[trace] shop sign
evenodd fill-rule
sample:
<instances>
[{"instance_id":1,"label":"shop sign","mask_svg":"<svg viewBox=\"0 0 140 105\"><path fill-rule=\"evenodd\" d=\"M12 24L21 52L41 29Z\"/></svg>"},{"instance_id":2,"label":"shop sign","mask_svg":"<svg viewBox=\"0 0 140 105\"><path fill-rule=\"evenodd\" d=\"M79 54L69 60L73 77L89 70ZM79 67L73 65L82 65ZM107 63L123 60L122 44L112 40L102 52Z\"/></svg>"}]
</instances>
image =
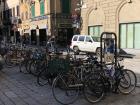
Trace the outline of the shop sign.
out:
<instances>
[{"instance_id":1,"label":"shop sign","mask_svg":"<svg viewBox=\"0 0 140 105\"><path fill-rule=\"evenodd\" d=\"M59 24L58 27L61 28L72 28L72 24Z\"/></svg>"},{"instance_id":2,"label":"shop sign","mask_svg":"<svg viewBox=\"0 0 140 105\"><path fill-rule=\"evenodd\" d=\"M28 25L23 25L22 28L25 29L30 29L30 26Z\"/></svg>"},{"instance_id":3,"label":"shop sign","mask_svg":"<svg viewBox=\"0 0 140 105\"><path fill-rule=\"evenodd\" d=\"M48 19L48 16L44 15L43 16L39 16L32 18L31 17L31 21L37 21L41 20Z\"/></svg>"}]
</instances>

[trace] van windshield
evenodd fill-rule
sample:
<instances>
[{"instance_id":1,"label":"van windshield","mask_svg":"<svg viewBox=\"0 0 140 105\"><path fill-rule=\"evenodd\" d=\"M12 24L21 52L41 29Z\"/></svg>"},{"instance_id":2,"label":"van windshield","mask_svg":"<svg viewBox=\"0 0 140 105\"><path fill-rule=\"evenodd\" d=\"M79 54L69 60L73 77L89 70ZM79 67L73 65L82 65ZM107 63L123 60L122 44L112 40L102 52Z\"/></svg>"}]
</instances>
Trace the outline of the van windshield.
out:
<instances>
[{"instance_id":1,"label":"van windshield","mask_svg":"<svg viewBox=\"0 0 140 105\"><path fill-rule=\"evenodd\" d=\"M98 42L100 42L100 37L94 37L92 36L93 41Z\"/></svg>"}]
</instances>

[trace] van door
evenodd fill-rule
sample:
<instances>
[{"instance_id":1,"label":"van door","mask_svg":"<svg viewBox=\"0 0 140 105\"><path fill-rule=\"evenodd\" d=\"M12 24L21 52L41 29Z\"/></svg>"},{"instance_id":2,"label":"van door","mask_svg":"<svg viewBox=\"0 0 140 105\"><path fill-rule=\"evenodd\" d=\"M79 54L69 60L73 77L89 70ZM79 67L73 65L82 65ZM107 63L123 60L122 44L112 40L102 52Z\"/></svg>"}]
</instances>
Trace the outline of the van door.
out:
<instances>
[{"instance_id":1,"label":"van door","mask_svg":"<svg viewBox=\"0 0 140 105\"><path fill-rule=\"evenodd\" d=\"M85 36L79 36L77 43L77 44L79 48L79 50L84 51L85 51L85 46L84 42L85 40Z\"/></svg>"},{"instance_id":2,"label":"van door","mask_svg":"<svg viewBox=\"0 0 140 105\"><path fill-rule=\"evenodd\" d=\"M91 52L93 52L93 43L92 45L93 41L91 38L92 37L86 36L85 43L85 45L86 51Z\"/></svg>"}]
</instances>

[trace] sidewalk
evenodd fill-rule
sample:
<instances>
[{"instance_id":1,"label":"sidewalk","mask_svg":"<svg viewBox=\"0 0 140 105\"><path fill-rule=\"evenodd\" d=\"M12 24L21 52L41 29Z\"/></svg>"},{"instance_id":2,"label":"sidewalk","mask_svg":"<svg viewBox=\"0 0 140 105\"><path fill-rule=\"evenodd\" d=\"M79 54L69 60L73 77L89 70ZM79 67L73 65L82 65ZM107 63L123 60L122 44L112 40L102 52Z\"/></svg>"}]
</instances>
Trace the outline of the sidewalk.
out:
<instances>
[{"instance_id":1,"label":"sidewalk","mask_svg":"<svg viewBox=\"0 0 140 105\"><path fill-rule=\"evenodd\" d=\"M122 49L125 51L130 54L136 55L134 57L134 58L139 59L140 59L140 49Z\"/></svg>"},{"instance_id":2,"label":"sidewalk","mask_svg":"<svg viewBox=\"0 0 140 105\"><path fill-rule=\"evenodd\" d=\"M44 86L42 87L36 84L36 77L33 76L28 74L24 74L20 72L19 73L18 67L16 67L11 69L6 68L1 71L0 72L0 105L60 105L54 98L52 94L51 86L49 85ZM94 104L95 105L139 105L140 103L139 96L140 98L140 89L138 88L136 88L136 90L130 94L129 95L115 94L110 93L106 94L105 98L98 103ZM94 105L92 104L91 104L85 100L83 95L80 95L77 101L72 104L73 105Z\"/></svg>"},{"instance_id":3,"label":"sidewalk","mask_svg":"<svg viewBox=\"0 0 140 105\"><path fill-rule=\"evenodd\" d=\"M124 49L127 53L135 55L134 58L131 59L127 58L124 60L124 67L133 71L136 73L138 85L140 88L140 50L132 49Z\"/></svg>"}]
</instances>

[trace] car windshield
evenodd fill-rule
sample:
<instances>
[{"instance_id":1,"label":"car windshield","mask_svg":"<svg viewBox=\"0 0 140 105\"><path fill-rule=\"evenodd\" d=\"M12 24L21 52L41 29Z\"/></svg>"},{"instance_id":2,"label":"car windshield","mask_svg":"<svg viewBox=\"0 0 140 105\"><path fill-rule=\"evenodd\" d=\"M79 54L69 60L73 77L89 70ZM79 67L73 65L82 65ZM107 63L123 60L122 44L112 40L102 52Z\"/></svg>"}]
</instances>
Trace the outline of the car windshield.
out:
<instances>
[{"instance_id":1,"label":"car windshield","mask_svg":"<svg viewBox=\"0 0 140 105\"><path fill-rule=\"evenodd\" d=\"M98 42L100 42L100 37L94 37L92 36L93 41Z\"/></svg>"}]
</instances>

